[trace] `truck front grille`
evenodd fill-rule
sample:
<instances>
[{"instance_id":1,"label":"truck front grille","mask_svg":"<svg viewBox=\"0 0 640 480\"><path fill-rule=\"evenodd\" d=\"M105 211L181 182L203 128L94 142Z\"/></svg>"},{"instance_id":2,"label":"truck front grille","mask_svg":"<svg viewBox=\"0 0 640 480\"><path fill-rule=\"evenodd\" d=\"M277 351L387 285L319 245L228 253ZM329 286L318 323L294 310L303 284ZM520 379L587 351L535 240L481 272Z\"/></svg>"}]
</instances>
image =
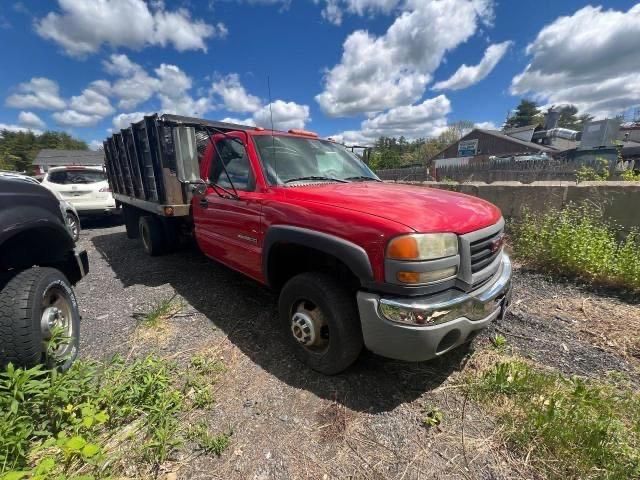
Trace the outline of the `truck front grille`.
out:
<instances>
[{"instance_id":1,"label":"truck front grille","mask_svg":"<svg viewBox=\"0 0 640 480\"><path fill-rule=\"evenodd\" d=\"M470 250L471 272L475 273L490 265L493 261L500 253L502 249L502 238L504 234L502 229L498 231L498 232L476 241L470 243Z\"/></svg>"},{"instance_id":2,"label":"truck front grille","mask_svg":"<svg viewBox=\"0 0 640 480\"><path fill-rule=\"evenodd\" d=\"M497 223L488 227L466 234L460 236L460 266L458 278L467 285L467 288L471 290L476 289L489 281L500 268L500 263L498 260L503 250L502 241L504 234L504 220L501 218Z\"/></svg>"}]
</instances>

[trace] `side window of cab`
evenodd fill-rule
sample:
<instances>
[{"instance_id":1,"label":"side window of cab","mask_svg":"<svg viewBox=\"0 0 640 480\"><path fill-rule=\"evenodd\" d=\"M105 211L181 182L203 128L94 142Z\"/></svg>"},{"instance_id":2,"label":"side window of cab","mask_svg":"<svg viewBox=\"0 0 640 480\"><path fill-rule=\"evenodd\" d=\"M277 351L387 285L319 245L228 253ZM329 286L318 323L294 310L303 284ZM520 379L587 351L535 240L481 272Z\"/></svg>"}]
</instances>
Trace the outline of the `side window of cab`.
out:
<instances>
[{"instance_id":1,"label":"side window of cab","mask_svg":"<svg viewBox=\"0 0 640 480\"><path fill-rule=\"evenodd\" d=\"M230 189L234 187L238 190L245 191L255 191L255 176L251 167L247 152L244 146L238 139L228 138L221 138L216 143L217 149L214 149L209 175L209 180L213 183L225 188Z\"/></svg>"}]
</instances>

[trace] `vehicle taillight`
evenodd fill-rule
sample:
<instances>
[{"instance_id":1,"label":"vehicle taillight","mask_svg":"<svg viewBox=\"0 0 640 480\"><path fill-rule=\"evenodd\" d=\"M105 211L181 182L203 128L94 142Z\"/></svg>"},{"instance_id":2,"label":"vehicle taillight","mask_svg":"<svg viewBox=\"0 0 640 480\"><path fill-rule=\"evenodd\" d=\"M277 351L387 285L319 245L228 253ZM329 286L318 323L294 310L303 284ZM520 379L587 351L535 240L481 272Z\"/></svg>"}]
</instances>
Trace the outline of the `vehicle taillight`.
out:
<instances>
[{"instance_id":1,"label":"vehicle taillight","mask_svg":"<svg viewBox=\"0 0 640 480\"><path fill-rule=\"evenodd\" d=\"M109 187L104 187L100 189L99 192L111 192L111 188Z\"/></svg>"}]
</instances>

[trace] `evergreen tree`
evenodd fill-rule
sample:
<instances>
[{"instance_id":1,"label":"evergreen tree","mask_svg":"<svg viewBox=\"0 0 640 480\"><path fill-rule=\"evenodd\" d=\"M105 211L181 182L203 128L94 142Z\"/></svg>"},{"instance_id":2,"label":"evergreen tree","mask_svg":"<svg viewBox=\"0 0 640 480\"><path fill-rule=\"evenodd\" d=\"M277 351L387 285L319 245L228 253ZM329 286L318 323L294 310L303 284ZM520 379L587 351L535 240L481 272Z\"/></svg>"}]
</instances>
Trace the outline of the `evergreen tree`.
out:
<instances>
[{"instance_id":1,"label":"evergreen tree","mask_svg":"<svg viewBox=\"0 0 640 480\"><path fill-rule=\"evenodd\" d=\"M541 124L543 119L542 118L540 110L535 102L524 99L523 98L517 107L515 113L506 120L505 127L507 129L520 127L537 124Z\"/></svg>"},{"instance_id":2,"label":"evergreen tree","mask_svg":"<svg viewBox=\"0 0 640 480\"><path fill-rule=\"evenodd\" d=\"M32 131L22 132L17 132L4 130L0 132L0 169L20 171L26 171L31 169L33 161L40 149L88 150L86 142L74 138L64 132L47 131L39 135L34 134Z\"/></svg>"}]
</instances>

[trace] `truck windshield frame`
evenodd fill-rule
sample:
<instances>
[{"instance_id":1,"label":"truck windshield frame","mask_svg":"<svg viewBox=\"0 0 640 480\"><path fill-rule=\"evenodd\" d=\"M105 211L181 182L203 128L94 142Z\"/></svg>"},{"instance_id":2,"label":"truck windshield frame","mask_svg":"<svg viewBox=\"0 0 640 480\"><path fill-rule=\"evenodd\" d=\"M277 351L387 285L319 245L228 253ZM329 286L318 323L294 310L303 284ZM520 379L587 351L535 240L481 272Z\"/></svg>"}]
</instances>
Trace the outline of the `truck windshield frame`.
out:
<instances>
[{"instance_id":1,"label":"truck windshield frame","mask_svg":"<svg viewBox=\"0 0 640 480\"><path fill-rule=\"evenodd\" d=\"M254 143L267 183L272 186L292 185L296 182L326 182L374 181L379 182L380 180L361 159L341 145L327 140L299 136L277 135L267 135L253 136Z\"/></svg>"}]
</instances>

